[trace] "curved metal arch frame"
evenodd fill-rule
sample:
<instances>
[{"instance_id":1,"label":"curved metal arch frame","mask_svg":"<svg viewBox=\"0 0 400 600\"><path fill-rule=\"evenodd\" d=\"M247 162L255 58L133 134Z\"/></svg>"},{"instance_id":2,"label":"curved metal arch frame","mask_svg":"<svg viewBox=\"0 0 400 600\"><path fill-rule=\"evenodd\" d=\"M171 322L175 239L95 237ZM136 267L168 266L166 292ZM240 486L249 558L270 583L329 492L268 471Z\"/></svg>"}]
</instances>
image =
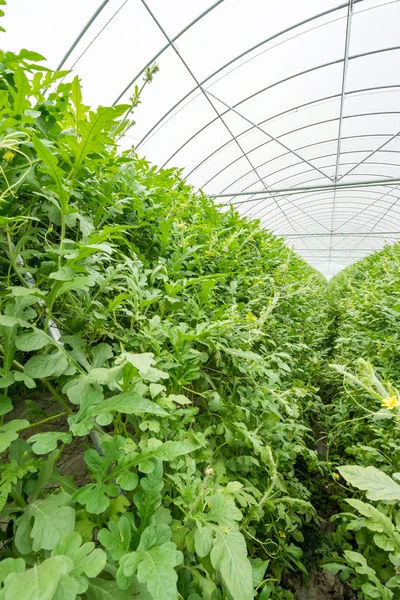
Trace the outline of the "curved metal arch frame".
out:
<instances>
[{"instance_id":1,"label":"curved metal arch frame","mask_svg":"<svg viewBox=\"0 0 400 600\"><path fill-rule=\"evenodd\" d=\"M337 65L342 63L344 59L340 58L320 65L318 65L291 75L273 83L255 92L235 103L225 111L221 113L221 118L231 111L244 104L255 97L289 81L298 77L301 77L315 71ZM390 46L392 47L383 48L354 55L348 57L348 61L388 52L397 51L400 51L400 46ZM197 136L204 131L218 120L218 118L213 119L203 126L194 134L176 151L164 162L161 168L165 167L172 158ZM149 135L149 131L137 144L136 149L139 149Z\"/></svg>"},{"instance_id":2,"label":"curved metal arch frame","mask_svg":"<svg viewBox=\"0 0 400 600\"><path fill-rule=\"evenodd\" d=\"M285 115L295 112L304 107L319 103L332 98L338 98L339 94L330 96L320 99L314 100L310 102L300 105L291 108L266 119L258 123L259 126ZM194 167L191 171L186 174L186 178L190 176L199 168L209 160L216 154L231 144L231 139L217 148ZM349 95L364 92L368 90L378 90L396 88L400 91L400 83L399 85L389 86L381 86L370 88L366 88L361 90L357 90L348 93ZM236 159L224 167L215 175L201 186L204 187L209 184L212 179L220 174L224 170L240 159ZM237 137L244 137L254 129L254 127L250 127L244 131ZM262 147L269 142L265 142L254 147L247 152L250 153ZM316 142L313 144L303 146L298 150L303 149L323 142ZM301 130L301 128L286 133L288 134ZM336 138L324 141L323 143L336 140ZM278 157L286 155L286 152ZM327 121L322 121L319 123L324 123ZM362 115L366 116L363 112ZM312 126L312 124L307 126Z\"/></svg>"},{"instance_id":3,"label":"curved metal arch frame","mask_svg":"<svg viewBox=\"0 0 400 600\"><path fill-rule=\"evenodd\" d=\"M363 210L364 206L362 203L356 202L357 198L350 196L346 196L340 200L352 200L352 208L348 210L344 208L342 210L342 218L348 217L344 224L343 222L331 231L328 226L323 225L323 229L333 234L344 228L351 221L356 227L361 224L365 223L369 223L377 217L381 221L388 216L386 215L380 219L381 215L379 211ZM255 214L250 217L262 221L267 219L268 223L272 225L277 229L283 222L281 218L275 216L273 210L267 215L264 213L260 215ZM323 220L324 216L319 212L320 204L313 202L309 202L307 206L308 208L307 217L304 219L306 224L307 218L311 220L314 214L319 215L319 221ZM389 210L391 212L390 219L390 223L396 224L400 215L398 209L390 205ZM359 206L361 209L358 213L354 214L354 208L356 211ZM327 198L322 201L331 202L332 198ZM288 208L288 215L291 216L292 211ZM397 203L400 198L396 198ZM317 201L321 204L321 199ZM299 223L304 223L301 219ZM374 208L370 205L369 209ZM357 232L357 228L353 231ZM325 214L325 219L328 217ZM311 223L310 227L313 227Z\"/></svg>"},{"instance_id":4,"label":"curved metal arch frame","mask_svg":"<svg viewBox=\"0 0 400 600\"><path fill-rule=\"evenodd\" d=\"M358 229L367 223L376 218L381 216L377 212L375 215L361 219L360 217L354 218L354 222L358 225ZM397 223L397 229L399 229L400 221L400 215L399 211L396 211L396 216L393 216L393 222L396 226ZM282 219L278 219L274 221L274 225L277 229L282 223ZM310 214L313 210L317 211L319 207L310 207ZM264 222L265 218L259 216L258 220ZM327 226L327 231L323 233L327 235L331 233ZM331 235L340 233L336 229ZM356 229L353 233L359 233ZM311 233L316 233L312 229ZM340 228L344 227L343 223ZM374 233L373 229L370 233ZM328 216L325 218L329 218L329 214ZM269 221L268 217L267 219L268 223Z\"/></svg>"},{"instance_id":5,"label":"curved metal arch frame","mask_svg":"<svg viewBox=\"0 0 400 600\"><path fill-rule=\"evenodd\" d=\"M334 233L352 221L354 225L361 215L368 214L376 205L378 201L381 201L382 197L380 194L377 201L373 201L367 206L363 203L358 204L354 202L352 205L352 210L355 205L360 206L360 210L355 215L351 214L347 220L339 226L333 228L330 232ZM305 200L307 208L308 208L306 215L311 215L315 206L319 215L319 220L323 219L325 211L321 212L321 206L326 205L327 210L332 207L328 204L332 201L332 196L322 198L313 198L307 197ZM280 219L274 217L274 213L270 207L263 207L263 211L258 211L255 213L251 213L251 218L264 219L265 213L269 209L269 215L268 213L269 223L276 228L280 224ZM339 198L341 202L345 201L346 199L359 200L359 196L344 195ZM287 206L287 212L290 217L292 212ZM394 205L399 199L399 197L395 197ZM392 205L390 205L388 210L392 210ZM353 211L345 211L343 208L343 213ZM325 225L323 229L328 229Z\"/></svg>"},{"instance_id":6,"label":"curved metal arch frame","mask_svg":"<svg viewBox=\"0 0 400 600\"><path fill-rule=\"evenodd\" d=\"M268 172L268 178L282 171L296 167L301 164L300 160L299 162L288 165L276 170L277 171ZM260 169L265 167L269 164L280 158L287 155L280 155L279 157L275 157L258 165L256 169ZM372 150L361 149L363 150L351 150L345 151L341 153L342 155L351 154L356 154L360 153L369 152ZM250 170L239 177L230 184L230 186L234 184L251 174ZM327 158L332 156L336 156L336 153L327 154L318 156L318 159L322 159ZM400 149L398 150L385 150L386 153L400 154ZM303 148L319 145L319 143L315 144L311 144L307 146L303 146ZM222 193L227 192L228 186L222 190ZM329 168L333 165L324 165ZM374 164L387 164L383 162L379 163ZM297 172L293 177L298 175ZM348 139L347 137L342 139ZM352 136L355 137L360 137L358 136Z\"/></svg>"},{"instance_id":7,"label":"curved metal arch frame","mask_svg":"<svg viewBox=\"0 0 400 600\"><path fill-rule=\"evenodd\" d=\"M344 216L346 212L351 215L346 222L335 228L332 233L337 233L338 230L346 226L349 221L351 221L355 224L370 220L375 217L366 215L365 218L358 214L352 215L354 208L358 206L364 207L363 203L353 202L350 210L342 211ZM332 201L331 197L327 198L314 200L308 202L309 214L311 215L314 209L317 211L322 201ZM397 216L398 214L400 219L400 213L396 208L396 202L400 200L400 197L396 197L395 204L391 218L393 221L397 221ZM279 227L281 219L279 218L272 220L272 213L268 216L268 220L273 223L274 227ZM260 220L267 218L265 214L259 215L261 216L251 215L251 216ZM346 196L340 199L344 201L347 199L358 200L358 197ZM367 211L360 211L361 215L365 215ZM374 216L381 216L378 211ZM373 205L369 205L368 209L373 208ZM288 207L288 214L292 211ZM389 210L393 207L390 204ZM325 229L329 231L329 227Z\"/></svg>"},{"instance_id":8,"label":"curved metal arch frame","mask_svg":"<svg viewBox=\"0 0 400 600\"><path fill-rule=\"evenodd\" d=\"M309 169L300 173L283 178L274 182L274 186L280 184L283 182L308 173L312 171ZM314 179L309 179L302 183L302 186L304 183L308 184L320 180L320 178L312 178ZM247 203L252 201L252 195L249 191L250 198L245 201ZM382 176L382 174L376 175L370 172L369 176L373 177L378 176ZM234 204L237 206L239 206L245 202L244 201ZM296 187L291 187L294 192L296 191ZM260 203L265 199L263 198L259 199ZM252 182L248 187L254 185ZM377 164L387 164L385 163L374 163ZM388 176L386 176L386 179L391 178ZM246 191L246 187L245 189L242 191ZM399 166L398 164L394 166ZM287 197L287 193L285 197ZM335 165L330 165L333 166ZM276 198L276 193L275 196Z\"/></svg>"},{"instance_id":9,"label":"curved metal arch frame","mask_svg":"<svg viewBox=\"0 0 400 600\"><path fill-rule=\"evenodd\" d=\"M362 209L355 215L349 218L346 222L341 224L340 227L344 226L351 221L355 222L359 220L358 217L363 213L364 213L371 208L376 205L376 203L381 201L387 196L392 196L392 195L389 191L383 194L379 192L369 189L367 193L374 194L379 194L379 198L378 198L371 203L367 205L364 204ZM395 199L389 207L390 208L384 212L384 218L390 210L394 210L396 204L400 199L398 196L394 196ZM280 219L276 219L273 223L269 223L275 227L278 227L280 223ZM314 199L311 203L309 194L306 200L310 208L314 203ZM323 199L319 198L315 201L321 204L321 200L330 200L331 196ZM258 213L251 215L254 219ZM340 228L338 227L332 231L335 232ZM264 215L256 218L262 219ZM361 191L362 191L362 188L355 188ZM289 209L287 209L287 213L290 213ZM396 186L399 187L400 183ZM397 188L393 188L391 191Z\"/></svg>"},{"instance_id":10,"label":"curved metal arch frame","mask_svg":"<svg viewBox=\"0 0 400 600\"><path fill-rule=\"evenodd\" d=\"M285 181L289 181L294 178L298 178L311 172L311 170L306 170L301 172L300 172L281 179L275 182L277 185ZM382 165L395 167L399 167L400 165L396 163L390 163L376 162L374 163L368 163L371 165ZM253 199L251 197L245 202L247 203ZM331 168L335 165L328 165L327 168ZM259 200L259 204L265 199L263 198ZM374 173L369 173L369 176L374 176ZM317 181L317 179L307 180L310 181ZM242 206L240 202L235 205ZM342 163L345 164L355 164L353 163ZM286 194L285 197L287 198L289 194ZM388 175L385 177L390 178L390 176ZM383 176L381 173L378 175ZM250 186L253 184L249 184L249 188ZM294 190L297 188L291 188Z\"/></svg>"},{"instance_id":11,"label":"curved metal arch frame","mask_svg":"<svg viewBox=\"0 0 400 600\"><path fill-rule=\"evenodd\" d=\"M338 120L338 116L330 119L311 123L283 133L278 137L282 137L289 135L328 123L332 123ZM388 111L376 112L377 111L369 113L362 113L351 115L346 115L344 119L357 118L362 118L368 116L378 116L390 114L400 114L400 111ZM393 137L391 134L373 134L376 137L388 137L389 139L380 147L372 152L370 156L380 150L395 137L399 135L397 132ZM269 139L268 141L252 149L250 153L272 142ZM330 142L332 140L323 140L321 141L315 142L311 145L322 145ZM217 173L217 176L240 159L240 158L233 161L223 169ZM289 154L288 152L273 158L271 162ZM350 136L353 137L372 137L371 134L363 134L358 136ZM230 187L231 183L222 190L221 193L225 192ZM215 198L221 194L210 194ZM302 146L303 149L312 146ZM202 185L201 188L208 184L208 182Z\"/></svg>"}]
</instances>

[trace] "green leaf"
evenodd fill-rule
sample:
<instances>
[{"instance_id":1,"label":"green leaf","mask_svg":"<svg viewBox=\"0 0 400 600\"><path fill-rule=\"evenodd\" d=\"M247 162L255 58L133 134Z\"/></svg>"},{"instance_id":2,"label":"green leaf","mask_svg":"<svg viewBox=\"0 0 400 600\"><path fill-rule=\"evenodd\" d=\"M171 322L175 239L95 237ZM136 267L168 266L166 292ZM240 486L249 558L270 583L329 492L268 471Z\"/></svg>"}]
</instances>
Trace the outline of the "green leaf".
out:
<instances>
[{"instance_id":1,"label":"green leaf","mask_svg":"<svg viewBox=\"0 0 400 600\"><path fill-rule=\"evenodd\" d=\"M129 553L131 537L131 526L129 520L126 516L122 515L117 523L111 520L108 524L108 529L101 529L98 534L98 538L101 543L106 549L114 561L119 561L124 554Z\"/></svg>"},{"instance_id":2,"label":"green leaf","mask_svg":"<svg viewBox=\"0 0 400 600\"><path fill-rule=\"evenodd\" d=\"M239 349L229 348L224 347L223 349L226 353L236 357L243 358L250 361L261 361L263 360L261 356L251 351L244 351Z\"/></svg>"},{"instance_id":3,"label":"green leaf","mask_svg":"<svg viewBox=\"0 0 400 600\"><path fill-rule=\"evenodd\" d=\"M185 396L183 395L176 395L172 394L168 396L167 399L176 403L180 405L188 405L193 403Z\"/></svg>"},{"instance_id":4,"label":"green leaf","mask_svg":"<svg viewBox=\"0 0 400 600\"><path fill-rule=\"evenodd\" d=\"M22 333L15 338L15 344L16 348L22 351L28 352L40 349L45 346L52 343L52 339L42 331L37 329Z\"/></svg>"},{"instance_id":5,"label":"green leaf","mask_svg":"<svg viewBox=\"0 0 400 600\"><path fill-rule=\"evenodd\" d=\"M8 396L0 395L0 416L4 415L12 411L13 407L12 403L9 397Z\"/></svg>"},{"instance_id":6,"label":"green leaf","mask_svg":"<svg viewBox=\"0 0 400 600\"><path fill-rule=\"evenodd\" d=\"M116 108L99 106L96 112L89 111L89 121L81 121L79 130L80 136L80 140L78 144L74 138L67 140L75 157L75 171L79 170L84 160L88 154L101 151L104 144L104 132L113 122L119 113Z\"/></svg>"},{"instance_id":7,"label":"green leaf","mask_svg":"<svg viewBox=\"0 0 400 600\"><path fill-rule=\"evenodd\" d=\"M29 81L23 69L21 68L16 68L14 74L14 80L16 88L16 92L13 88L10 88L10 91L14 99L14 103L13 108L16 115L21 115L24 111L30 104L27 98L30 93L30 86Z\"/></svg>"},{"instance_id":8,"label":"green leaf","mask_svg":"<svg viewBox=\"0 0 400 600\"><path fill-rule=\"evenodd\" d=\"M53 376L57 377L64 373L68 366L68 362L62 351L57 351L53 353L45 355L37 355L30 358L24 366L25 374L34 379L41 379Z\"/></svg>"},{"instance_id":9,"label":"green leaf","mask_svg":"<svg viewBox=\"0 0 400 600\"><path fill-rule=\"evenodd\" d=\"M373 531L381 532L386 531L391 534L395 532L395 528L391 520L379 510L373 506L369 504L363 502L357 499L346 499L346 502L361 513L365 517L367 517L366 523L369 528Z\"/></svg>"},{"instance_id":10,"label":"green leaf","mask_svg":"<svg viewBox=\"0 0 400 600\"><path fill-rule=\"evenodd\" d=\"M134 392L125 392L107 399L96 406L94 414L98 414L112 412L117 412L125 414L134 414L138 415L147 414L153 414L163 416L168 416L168 412L157 404L156 403L146 399Z\"/></svg>"},{"instance_id":11,"label":"green leaf","mask_svg":"<svg viewBox=\"0 0 400 600\"><path fill-rule=\"evenodd\" d=\"M55 463L58 457L58 453L55 449L46 459L41 462L40 470L35 485L30 489L31 495L31 501L35 500L39 494L51 479L54 473L57 475L57 470L54 469ZM30 451L28 443L27 445ZM62 478L61 474L59 477ZM63 491L68 491L64 489Z\"/></svg>"},{"instance_id":12,"label":"green leaf","mask_svg":"<svg viewBox=\"0 0 400 600\"><path fill-rule=\"evenodd\" d=\"M33 145L36 151L38 158L46 165L44 170L53 180L55 184L55 189L62 204L66 201L67 193L63 185L63 179L65 175L64 171L58 166L58 161L54 153L35 135L32 136Z\"/></svg>"},{"instance_id":13,"label":"green leaf","mask_svg":"<svg viewBox=\"0 0 400 600\"><path fill-rule=\"evenodd\" d=\"M63 267L62 267L58 270L51 273L50 272L49 278L58 281L71 281L76 277L76 273L75 272L71 267L65 266Z\"/></svg>"},{"instance_id":14,"label":"green leaf","mask_svg":"<svg viewBox=\"0 0 400 600\"><path fill-rule=\"evenodd\" d=\"M371 597L383 600L391 600L393 597L393 593L380 582L374 570L368 564L365 558L360 553L348 550L346 549L344 553L350 565L354 568L357 573L368 576L369 581L368 585L364 584L360 587L364 592ZM373 582L373 587L370 583Z\"/></svg>"},{"instance_id":15,"label":"green leaf","mask_svg":"<svg viewBox=\"0 0 400 600\"><path fill-rule=\"evenodd\" d=\"M265 573L271 560L268 559L263 561L259 557L252 562L252 576L253 588L257 588L261 584L264 579Z\"/></svg>"},{"instance_id":16,"label":"green leaf","mask_svg":"<svg viewBox=\"0 0 400 600\"><path fill-rule=\"evenodd\" d=\"M87 377L88 382L93 383L97 383L103 385L108 385L117 381L121 379L123 375L123 367L118 366L111 368L92 368L89 373Z\"/></svg>"},{"instance_id":17,"label":"green leaf","mask_svg":"<svg viewBox=\"0 0 400 600\"><path fill-rule=\"evenodd\" d=\"M174 460L176 457L193 452L199 448L199 446L189 441L185 442L173 441L168 441L155 448L145 448L135 457L135 461L139 464L152 458L159 460L168 461Z\"/></svg>"},{"instance_id":18,"label":"green leaf","mask_svg":"<svg viewBox=\"0 0 400 600\"><path fill-rule=\"evenodd\" d=\"M3 583L7 576L11 573L20 573L24 572L25 568L25 563L24 559L20 558L4 558L0 563L0 583Z\"/></svg>"},{"instance_id":19,"label":"green leaf","mask_svg":"<svg viewBox=\"0 0 400 600\"><path fill-rule=\"evenodd\" d=\"M212 548L213 541L214 535L214 531L212 527L208 526L204 526L197 529L194 535L194 543L196 552L199 557L202 558L208 555Z\"/></svg>"},{"instance_id":20,"label":"green leaf","mask_svg":"<svg viewBox=\"0 0 400 600\"><path fill-rule=\"evenodd\" d=\"M18 598L25 600L52 600L61 577L67 574L70 565L70 561L64 557L59 556L57 557L49 558L40 564L38 564L23 573L13 573L8 577L2 592L2 598L5 600L15 600Z\"/></svg>"},{"instance_id":21,"label":"green leaf","mask_svg":"<svg viewBox=\"0 0 400 600\"><path fill-rule=\"evenodd\" d=\"M100 343L91 349L93 359L92 366L94 368L98 368L103 367L105 362L113 357L113 351L110 345L105 343Z\"/></svg>"},{"instance_id":22,"label":"green leaf","mask_svg":"<svg viewBox=\"0 0 400 600\"><path fill-rule=\"evenodd\" d=\"M106 563L106 554L100 549L95 549L95 545L92 541L82 544L82 537L76 532L71 532L64 537L52 552L52 556L65 556L70 558L73 563L73 568L69 574L78 580L78 593L82 593L86 591L88 583L88 578L93 578L100 574Z\"/></svg>"},{"instance_id":23,"label":"green leaf","mask_svg":"<svg viewBox=\"0 0 400 600\"><path fill-rule=\"evenodd\" d=\"M245 539L240 532L235 530L226 532L218 529L210 555L212 566L219 572L226 587L234 600L253 600L252 570L251 565L247 557L247 551Z\"/></svg>"},{"instance_id":24,"label":"green leaf","mask_svg":"<svg viewBox=\"0 0 400 600\"><path fill-rule=\"evenodd\" d=\"M89 581L89 585L85 595L87 600L133 600L132 593L121 590L118 586L116 581L111 581L98 578Z\"/></svg>"},{"instance_id":25,"label":"green leaf","mask_svg":"<svg viewBox=\"0 0 400 600\"><path fill-rule=\"evenodd\" d=\"M13 420L4 425L0 426L0 452L4 452L8 448L12 442L18 438L18 431L27 427L31 424L26 420Z\"/></svg>"},{"instance_id":26,"label":"green leaf","mask_svg":"<svg viewBox=\"0 0 400 600\"><path fill-rule=\"evenodd\" d=\"M167 542L159 546L153 547L149 550L134 552L125 556L121 563L121 567L126 577L130 577L137 570L137 578L140 583L145 583L154 600L177 600L178 596L177 585L177 574L174 568L182 562L183 558L182 553L176 550L176 545L172 542Z\"/></svg>"},{"instance_id":27,"label":"green leaf","mask_svg":"<svg viewBox=\"0 0 400 600\"><path fill-rule=\"evenodd\" d=\"M120 473L117 477L116 482L123 490L130 491L134 490L138 484L138 475L134 472L130 471L130 467L132 466L132 458L128 455L126 456L122 456L118 461L118 473ZM121 468L123 471L121 472Z\"/></svg>"},{"instance_id":28,"label":"green leaf","mask_svg":"<svg viewBox=\"0 0 400 600\"><path fill-rule=\"evenodd\" d=\"M175 569L183 560L183 556L181 552L176 550L176 545L170 541L160 546L154 547L149 550L142 552L143 558L138 567L137 574L138 581L145 584L155 600L176 600L177 596L177 574Z\"/></svg>"},{"instance_id":29,"label":"green leaf","mask_svg":"<svg viewBox=\"0 0 400 600\"><path fill-rule=\"evenodd\" d=\"M139 545L137 549L139 551L149 550L155 546L160 546L167 542L171 542L172 531L168 524L162 523L152 524L145 528L141 536Z\"/></svg>"},{"instance_id":30,"label":"green leaf","mask_svg":"<svg viewBox=\"0 0 400 600\"><path fill-rule=\"evenodd\" d=\"M372 466L365 467L355 466L342 466L337 468L344 479L357 488L366 491L367 498L371 500L400 500L400 486L392 479L382 471Z\"/></svg>"},{"instance_id":31,"label":"green leaf","mask_svg":"<svg viewBox=\"0 0 400 600\"><path fill-rule=\"evenodd\" d=\"M91 483L78 490L74 495L72 499L84 505L85 505L87 512L94 514L100 514L106 511L110 504L109 496L115 496L118 494L118 490L115 485L100 483Z\"/></svg>"},{"instance_id":32,"label":"green leaf","mask_svg":"<svg viewBox=\"0 0 400 600\"><path fill-rule=\"evenodd\" d=\"M13 327L18 325L25 326L30 326L30 324L23 320L22 319L11 316L4 315L0 315L0 326L7 327Z\"/></svg>"},{"instance_id":33,"label":"green leaf","mask_svg":"<svg viewBox=\"0 0 400 600\"><path fill-rule=\"evenodd\" d=\"M72 437L71 433L53 432L46 432L33 435L33 436L28 439L29 443L33 444L32 449L35 454L46 454L54 450L57 446L58 439L64 443L69 444L71 443Z\"/></svg>"},{"instance_id":34,"label":"green leaf","mask_svg":"<svg viewBox=\"0 0 400 600\"><path fill-rule=\"evenodd\" d=\"M62 537L74 530L75 516L75 512L73 508L68 505L71 499L68 493L53 494L44 500L38 500L28 505L25 510L22 516L17 519L17 531L15 539L15 543L18 550L23 554L28 554L33 551L36 552L42 549L47 550L52 550L60 541Z\"/></svg>"},{"instance_id":35,"label":"green leaf","mask_svg":"<svg viewBox=\"0 0 400 600\"><path fill-rule=\"evenodd\" d=\"M123 352L118 359L117 362L118 363L126 361L132 365L140 372L144 374L148 373L151 367L156 364L153 353L146 353L136 354L128 352Z\"/></svg>"},{"instance_id":36,"label":"green leaf","mask_svg":"<svg viewBox=\"0 0 400 600\"><path fill-rule=\"evenodd\" d=\"M8 373L5 377L1 379L0 388L9 387L12 383L17 382L23 382L27 388L32 389L36 387L36 385L33 379L24 373L19 371L15 371Z\"/></svg>"},{"instance_id":37,"label":"green leaf","mask_svg":"<svg viewBox=\"0 0 400 600\"><path fill-rule=\"evenodd\" d=\"M242 513L236 506L234 501L225 497L223 494L215 494L209 498L210 511L207 514L207 519L225 527L227 526L234 529L239 527L237 522L242 519Z\"/></svg>"},{"instance_id":38,"label":"green leaf","mask_svg":"<svg viewBox=\"0 0 400 600\"><path fill-rule=\"evenodd\" d=\"M161 492L164 486L163 477L162 463L158 462L153 472L147 474L140 482L140 486L141 490L134 495L134 502L138 510L138 513L141 518L141 529L143 530L148 524L150 519L157 507L161 505Z\"/></svg>"}]
</instances>

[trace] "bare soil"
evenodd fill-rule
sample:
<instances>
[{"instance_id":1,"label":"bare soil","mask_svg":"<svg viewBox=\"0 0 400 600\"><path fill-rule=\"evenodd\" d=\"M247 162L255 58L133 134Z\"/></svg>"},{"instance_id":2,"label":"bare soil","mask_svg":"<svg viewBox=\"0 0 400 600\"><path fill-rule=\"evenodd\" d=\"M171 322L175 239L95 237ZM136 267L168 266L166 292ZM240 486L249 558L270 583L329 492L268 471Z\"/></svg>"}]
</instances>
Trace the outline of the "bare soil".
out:
<instances>
[{"instance_id":1,"label":"bare soil","mask_svg":"<svg viewBox=\"0 0 400 600\"><path fill-rule=\"evenodd\" d=\"M287 583L287 586L293 593L295 600L357 600L357 596L354 591L345 584L337 577L328 571L318 573L312 573L310 577L309 583L306 587L299 578L290 578Z\"/></svg>"}]
</instances>

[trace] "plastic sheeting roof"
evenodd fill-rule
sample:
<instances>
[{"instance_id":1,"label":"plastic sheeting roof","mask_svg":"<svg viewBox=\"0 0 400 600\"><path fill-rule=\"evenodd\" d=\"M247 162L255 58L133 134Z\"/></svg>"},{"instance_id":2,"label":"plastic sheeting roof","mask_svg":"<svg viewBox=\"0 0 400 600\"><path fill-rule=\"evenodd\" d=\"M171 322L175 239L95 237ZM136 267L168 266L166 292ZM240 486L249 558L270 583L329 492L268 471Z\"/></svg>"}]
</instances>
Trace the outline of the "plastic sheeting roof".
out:
<instances>
[{"instance_id":1,"label":"plastic sheeting roof","mask_svg":"<svg viewBox=\"0 0 400 600\"><path fill-rule=\"evenodd\" d=\"M48 66L69 68L80 75L84 86L84 102L93 105L127 101L135 84L140 85L144 68L156 60L160 69L151 85L146 85L134 117L137 123L124 141L157 165L182 167L185 178L224 204L233 203L241 213L260 220L264 226L284 237L311 264L328 276L400 236L400 0L350 0L341 4L331 0L216 0L103 0L68 0L18 0L5 7L3 47L14 51L23 47L38 51L48 58Z\"/></svg>"}]
</instances>

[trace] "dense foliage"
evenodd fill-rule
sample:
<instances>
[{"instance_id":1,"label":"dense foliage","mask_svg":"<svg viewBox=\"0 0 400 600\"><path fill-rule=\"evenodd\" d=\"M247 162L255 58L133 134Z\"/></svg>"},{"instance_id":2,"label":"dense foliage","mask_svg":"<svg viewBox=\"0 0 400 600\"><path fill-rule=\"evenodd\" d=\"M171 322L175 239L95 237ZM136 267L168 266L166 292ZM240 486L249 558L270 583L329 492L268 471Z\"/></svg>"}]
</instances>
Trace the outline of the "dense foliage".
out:
<instances>
[{"instance_id":1,"label":"dense foliage","mask_svg":"<svg viewBox=\"0 0 400 600\"><path fill-rule=\"evenodd\" d=\"M325 469L316 452L311 427L319 409L318 380L328 322L324 305L325 281L275 237L231 210L222 212L202 193L194 193L175 170L159 171L129 151L118 154L115 143L129 125L130 113L139 100L137 89L129 105L90 109L83 104L79 80L64 82L65 73L48 72L37 54L23 50L19 54L1 53L0 112L0 330L1 346L0 399L1 503L3 528L1 529L0 599L61 600L87 599L194 600L292 598L278 586L286 571L303 571L304 528L315 522L315 511L310 502L311 478ZM79 473L71 465L71 456L80 459Z\"/></svg>"},{"instance_id":2,"label":"dense foliage","mask_svg":"<svg viewBox=\"0 0 400 600\"><path fill-rule=\"evenodd\" d=\"M360 594L360 598L400 599L400 514L398 507L400 496L399 474L400 466L399 437L400 395L396 388L400 384L399 353L400 290L399 283L400 246L396 244L372 255L345 270L332 281L330 288L332 315L336 335L330 357L339 376L329 378L335 392L329 407L326 428L331 448L331 461L341 464L348 462L353 464L337 467L347 484L365 492L364 496L373 503L363 502L359 494L351 494L338 484L337 497L345 513L335 518L338 526L332 537L335 562L326 566L333 572L340 572Z\"/></svg>"}]
</instances>

